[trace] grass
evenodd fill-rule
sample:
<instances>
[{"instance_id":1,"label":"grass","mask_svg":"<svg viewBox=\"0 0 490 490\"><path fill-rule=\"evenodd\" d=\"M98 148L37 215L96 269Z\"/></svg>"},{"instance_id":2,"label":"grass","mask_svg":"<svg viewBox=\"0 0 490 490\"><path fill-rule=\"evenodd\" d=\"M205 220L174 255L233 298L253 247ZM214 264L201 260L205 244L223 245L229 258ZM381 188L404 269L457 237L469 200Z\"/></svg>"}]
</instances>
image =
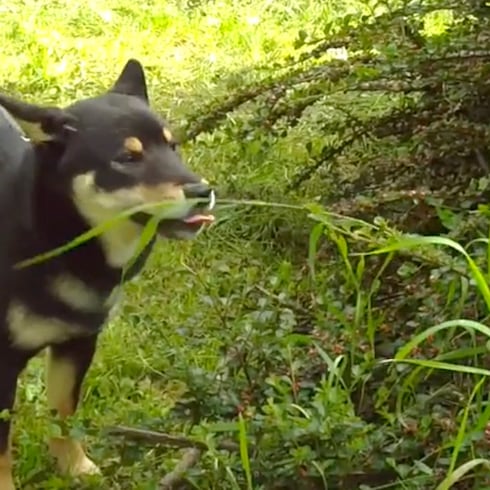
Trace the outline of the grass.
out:
<instances>
[{"instance_id":1,"label":"grass","mask_svg":"<svg viewBox=\"0 0 490 490\"><path fill-rule=\"evenodd\" d=\"M304 195L284 192L293 172L310 159L303 140L305 134L323 145L325 132L315 125L315 113L272 143L265 131L246 141L235 140L226 129L205 135L183 148L190 165L234 200L221 207L218 223L191 243L163 243L158 248L140 279L124 288L125 299L119 316L108 325L85 386L85 399L71 426L75 434L86 434L91 455L103 469L103 476L76 482L58 476L44 447L48 433L57 430L50 422L45 405L41 358L33 360L20 383L15 438L17 475L20 489L98 488L152 490L180 457L178 452L125 442L104 435L104 428L118 424L186 434L207 442L211 448L188 476L188 487L206 490L293 488L427 489L447 489L489 465L488 448L481 444L490 413L484 394L489 371L479 364L490 332L485 322L490 303L488 239L478 239L466 247L445 237L406 237L379 220L369 223L331 213L314 203L323 183L314 180ZM16 0L0 7L1 89L38 102L62 104L108 89L129 56L139 58L147 69L152 104L179 128L216 95L224 97L250 81L265 80L274 65L292 55L301 30L320 36L326 23L341 23L343 15L369 12L368 2L252 1L231 0L148 2L139 6L126 0L36 2ZM274 220L285 220L291 229L310 232L297 249L292 242L282 246L267 233ZM395 287L416 288L402 290L401 305L382 307L379 300L393 276L400 278ZM441 34L453 17L445 10L425 18L425 31ZM377 96L356 101L358 111L382 112L391 102ZM224 435L235 440L240 448L235 455L215 449L216 441ZM419 279L423 261L437 277L429 287ZM347 108L354 104L354 98L339 93L333 96ZM240 114L229 114L228 128L243 124ZM399 311L414 308L418 308L411 323Z\"/></svg>"}]
</instances>

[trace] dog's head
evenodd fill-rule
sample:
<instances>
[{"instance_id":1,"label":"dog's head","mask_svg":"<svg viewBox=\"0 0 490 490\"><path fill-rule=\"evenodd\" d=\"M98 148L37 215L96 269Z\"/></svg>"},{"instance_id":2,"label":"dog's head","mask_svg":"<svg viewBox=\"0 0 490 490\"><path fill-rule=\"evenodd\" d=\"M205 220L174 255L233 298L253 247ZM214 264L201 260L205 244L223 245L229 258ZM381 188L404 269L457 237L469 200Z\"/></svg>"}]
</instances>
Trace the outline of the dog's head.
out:
<instances>
[{"instance_id":1,"label":"dog's head","mask_svg":"<svg viewBox=\"0 0 490 490\"><path fill-rule=\"evenodd\" d=\"M158 230L160 235L167 238L186 239L191 238L207 223L213 220L214 193L207 183L188 169L179 154L177 144L167 124L150 109L144 70L137 60L129 60L113 87L102 95L77 102L64 109L37 106L0 95L0 102L21 124L35 144L51 147L56 155L56 173L64 184L68 183L67 190L81 213L93 227L133 207L169 201L171 214L160 222ZM130 219L142 226L147 222L158 208L134 214Z\"/></svg>"}]
</instances>

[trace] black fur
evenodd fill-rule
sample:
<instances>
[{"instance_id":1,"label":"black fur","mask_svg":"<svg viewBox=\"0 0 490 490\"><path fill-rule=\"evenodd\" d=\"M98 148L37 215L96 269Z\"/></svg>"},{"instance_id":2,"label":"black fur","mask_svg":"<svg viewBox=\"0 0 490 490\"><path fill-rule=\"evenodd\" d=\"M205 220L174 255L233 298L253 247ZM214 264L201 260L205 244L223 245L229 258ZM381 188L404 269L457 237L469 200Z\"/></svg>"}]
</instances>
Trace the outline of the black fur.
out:
<instances>
[{"instance_id":1,"label":"black fur","mask_svg":"<svg viewBox=\"0 0 490 490\"><path fill-rule=\"evenodd\" d=\"M14 402L17 377L30 358L50 345L52 358L69 360L74 369L74 388L65 396L76 405L81 384L92 359L98 335L106 320L110 307L106 301L117 286L140 272L155 242L156 235L134 264L124 273L124 264L111 265L105 245L98 237L52 259L20 269L14 267L20 262L64 245L94 225L81 210L74 184L76 177L93 172L95 189L112 199L112 192L136 189L156 193L160 185L183 189L183 193L209 197L212 191L193 173L186 168L172 141L167 141L162 132L166 124L149 108L147 87L143 70L138 61L130 60L112 89L100 96L78 102L64 109L39 107L0 95L0 103L18 120L39 124L47 139L39 142L28 142L6 113L0 113L0 410L11 410ZM43 320L63 322L77 327L77 332L58 330L52 335L34 332L36 325L26 325L33 340L21 341L23 333L13 332L11 311L15 303ZM79 281L95 300L88 308L80 308L66 301L52 286L53 279L67 277ZM170 238L181 238L184 232L191 237L198 227L184 223L187 215L163 222L159 229ZM8 458L8 443L9 421L0 423L0 484L10 479L2 480L2 457ZM124 146L125 138L136 138L145 150L133 155ZM195 206L189 214L202 212L202 207ZM194 188L194 192L186 191L188 185ZM47 325L39 323L39 330Z\"/></svg>"}]
</instances>

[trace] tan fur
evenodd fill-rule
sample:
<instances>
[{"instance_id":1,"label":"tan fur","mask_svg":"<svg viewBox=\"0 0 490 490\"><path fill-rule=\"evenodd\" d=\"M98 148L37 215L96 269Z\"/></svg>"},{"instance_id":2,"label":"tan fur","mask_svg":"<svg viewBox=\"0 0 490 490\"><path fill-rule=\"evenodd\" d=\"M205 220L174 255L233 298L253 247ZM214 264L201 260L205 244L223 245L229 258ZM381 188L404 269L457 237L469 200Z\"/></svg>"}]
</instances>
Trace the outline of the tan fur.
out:
<instances>
[{"instance_id":1,"label":"tan fur","mask_svg":"<svg viewBox=\"0 0 490 490\"><path fill-rule=\"evenodd\" d=\"M97 465L89 458L87 456L80 442L69 438L52 438L49 445L51 455L56 458L58 467L60 472L74 477L78 476L96 474L100 474L101 472Z\"/></svg>"},{"instance_id":2,"label":"tan fur","mask_svg":"<svg viewBox=\"0 0 490 490\"><path fill-rule=\"evenodd\" d=\"M163 130L163 134L164 140L168 143L172 143L173 141L173 136L171 132L168 128L164 127Z\"/></svg>"},{"instance_id":3,"label":"tan fur","mask_svg":"<svg viewBox=\"0 0 490 490\"><path fill-rule=\"evenodd\" d=\"M94 181L94 172L75 177L73 184L74 201L80 212L91 226L96 226L114 218L114 215L127 209L141 204L141 196L132 189L121 190L110 193L101 192L97 190ZM109 263L112 267L124 267L133 256L136 251L142 229L136 224L126 220L112 225L101 234L100 238Z\"/></svg>"},{"instance_id":4,"label":"tan fur","mask_svg":"<svg viewBox=\"0 0 490 490\"><path fill-rule=\"evenodd\" d=\"M94 181L94 172L89 173L75 177L73 184L74 202L78 209L91 226L96 226L113 219L115 214L140 205L156 203L164 201L173 201L185 202L185 196L181 186L170 184L161 184L154 186L140 185L127 189L121 189L111 192L104 192L97 188ZM112 225L105 230L100 237L110 265L114 267L124 267L134 255L138 245L141 232L140 226L128 220L124 220Z\"/></svg>"},{"instance_id":5,"label":"tan fur","mask_svg":"<svg viewBox=\"0 0 490 490\"><path fill-rule=\"evenodd\" d=\"M53 278L49 286L51 293L65 304L79 311L89 312L98 311L101 306L101 300L98 294L91 289L80 280L72 276L64 274Z\"/></svg>"},{"instance_id":6,"label":"tan fur","mask_svg":"<svg viewBox=\"0 0 490 490\"><path fill-rule=\"evenodd\" d=\"M15 490L15 487L12 474L12 467L11 444L11 440L12 426L9 439L8 449L5 454L0 455L0 490Z\"/></svg>"},{"instance_id":7,"label":"tan fur","mask_svg":"<svg viewBox=\"0 0 490 490\"><path fill-rule=\"evenodd\" d=\"M143 145L141 141L141 140L136 137L129 137L125 139L124 143L124 147L130 152L139 154L143 153Z\"/></svg>"},{"instance_id":8,"label":"tan fur","mask_svg":"<svg viewBox=\"0 0 490 490\"><path fill-rule=\"evenodd\" d=\"M101 308L111 310L118 304L120 293L120 286L114 288L109 297L105 300L86 284L77 278L67 274L61 274L52 279L49 285L52 295L65 304L78 311L91 312L100 311Z\"/></svg>"},{"instance_id":9,"label":"tan fur","mask_svg":"<svg viewBox=\"0 0 490 490\"><path fill-rule=\"evenodd\" d=\"M46 355L46 380L47 402L50 410L55 409L61 418L65 418L73 414L75 410L75 405L72 396L73 390L75 386L75 368L70 360L57 358L53 357L49 348Z\"/></svg>"},{"instance_id":10,"label":"tan fur","mask_svg":"<svg viewBox=\"0 0 490 490\"><path fill-rule=\"evenodd\" d=\"M185 201L185 196L182 187L177 185L164 183L159 185L151 186L140 185L135 188L141 195L144 203L156 203L167 200L176 201Z\"/></svg>"},{"instance_id":11,"label":"tan fur","mask_svg":"<svg viewBox=\"0 0 490 490\"><path fill-rule=\"evenodd\" d=\"M48 407L53 410L56 410L61 419L65 419L74 414L76 407L75 401L73 398L73 392L75 385L75 369L70 360L56 358L52 356L48 348L46 368L46 383ZM67 436L51 438L49 445L51 453L56 459L61 472L74 476L85 474L90 474L99 473L100 471L93 461L87 457L80 442Z\"/></svg>"},{"instance_id":12,"label":"tan fur","mask_svg":"<svg viewBox=\"0 0 490 490\"><path fill-rule=\"evenodd\" d=\"M165 183L154 185L138 185L132 188L125 188L110 192L105 192L97 188L94 179L94 171L75 177L73 184L74 198L76 204L86 218L94 217L96 221L108 220L114 217L114 213L122 211L139 205L157 203L168 200L185 200L185 195L182 186L169 183Z\"/></svg>"},{"instance_id":13,"label":"tan fur","mask_svg":"<svg viewBox=\"0 0 490 490\"><path fill-rule=\"evenodd\" d=\"M36 349L49 343L58 343L67 340L80 333L81 328L75 325L63 322L59 320L46 318L40 316L32 312L22 304L18 302L12 302L7 311L7 321L12 342L15 347L26 349Z\"/></svg>"}]
</instances>

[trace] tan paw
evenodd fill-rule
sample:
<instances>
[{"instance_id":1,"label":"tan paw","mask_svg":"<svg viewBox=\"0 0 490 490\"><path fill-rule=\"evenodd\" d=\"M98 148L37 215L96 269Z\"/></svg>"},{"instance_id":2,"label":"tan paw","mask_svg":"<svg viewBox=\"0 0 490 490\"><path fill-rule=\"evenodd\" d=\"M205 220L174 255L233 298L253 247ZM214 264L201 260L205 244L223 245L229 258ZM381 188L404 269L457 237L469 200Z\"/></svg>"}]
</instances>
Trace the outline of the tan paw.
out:
<instances>
[{"instance_id":1,"label":"tan paw","mask_svg":"<svg viewBox=\"0 0 490 490\"><path fill-rule=\"evenodd\" d=\"M0 490L15 490L15 486L11 474L6 474L2 473L0 473Z\"/></svg>"},{"instance_id":2,"label":"tan paw","mask_svg":"<svg viewBox=\"0 0 490 490\"><path fill-rule=\"evenodd\" d=\"M97 465L90 459L86 455L81 445L78 441L67 438L55 438L50 441L50 453L56 458L58 467L61 473L75 477L86 475L100 474L101 472Z\"/></svg>"},{"instance_id":3,"label":"tan paw","mask_svg":"<svg viewBox=\"0 0 490 490\"><path fill-rule=\"evenodd\" d=\"M73 477L88 475L96 475L101 474L101 471L97 465L90 459L86 456L81 460L79 460L70 465L66 465L62 468L59 459L58 461L59 467L62 472L69 475Z\"/></svg>"}]
</instances>

